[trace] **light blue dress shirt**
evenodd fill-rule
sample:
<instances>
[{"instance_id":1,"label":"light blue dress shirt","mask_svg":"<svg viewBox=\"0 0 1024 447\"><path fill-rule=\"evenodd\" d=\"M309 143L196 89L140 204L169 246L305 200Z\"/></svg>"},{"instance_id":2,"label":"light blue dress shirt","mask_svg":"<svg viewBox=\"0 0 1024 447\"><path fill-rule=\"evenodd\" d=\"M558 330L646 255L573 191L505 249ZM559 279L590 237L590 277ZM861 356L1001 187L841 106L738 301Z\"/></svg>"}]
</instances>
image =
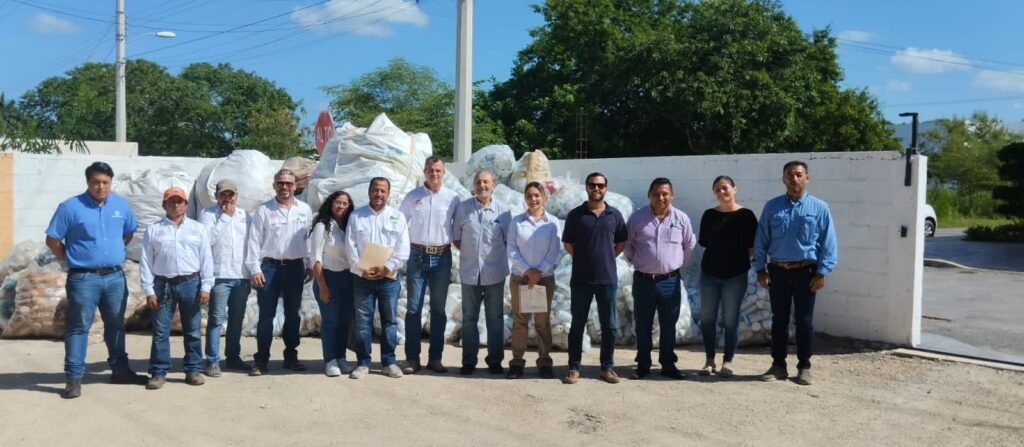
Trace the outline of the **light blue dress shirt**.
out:
<instances>
[{"instance_id":1,"label":"light blue dress shirt","mask_svg":"<svg viewBox=\"0 0 1024 447\"><path fill-rule=\"evenodd\" d=\"M816 273L827 276L832 272L838 262L836 233L828 205L823 201L805 193L799 201L794 202L785 194L772 199L766 203L760 217L754 243L754 254L752 266L756 271L763 271L769 262L797 262L809 260L817 262Z\"/></svg>"},{"instance_id":2,"label":"light blue dress shirt","mask_svg":"<svg viewBox=\"0 0 1024 447\"><path fill-rule=\"evenodd\" d=\"M460 240L460 264L459 269L461 282L470 285L493 285L504 281L510 272L509 261L507 253L507 239L511 216L508 207L499 201L492 199L488 207L484 207L474 196L459 203L453 219L452 240Z\"/></svg>"},{"instance_id":3,"label":"light blue dress shirt","mask_svg":"<svg viewBox=\"0 0 1024 447\"><path fill-rule=\"evenodd\" d=\"M547 212L539 219L534 219L526 212L513 218L510 226L508 240L508 251L511 264L511 272L518 276L522 276L531 268L538 270L542 277L553 276L556 262L562 247L560 240L557 218Z\"/></svg>"}]
</instances>

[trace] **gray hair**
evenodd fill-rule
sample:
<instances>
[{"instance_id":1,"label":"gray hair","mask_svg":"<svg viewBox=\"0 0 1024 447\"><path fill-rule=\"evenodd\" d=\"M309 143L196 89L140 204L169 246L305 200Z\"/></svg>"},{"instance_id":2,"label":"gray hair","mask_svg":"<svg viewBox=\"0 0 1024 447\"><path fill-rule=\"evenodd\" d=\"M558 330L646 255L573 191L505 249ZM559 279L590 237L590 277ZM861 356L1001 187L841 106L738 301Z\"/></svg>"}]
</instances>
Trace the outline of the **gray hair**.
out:
<instances>
[{"instance_id":1,"label":"gray hair","mask_svg":"<svg viewBox=\"0 0 1024 447\"><path fill-rule=\"evenodd\" d=\"M474 176L474 183L479 179L482 174L485 174L491 177L492 182L496 182L496 178L493 173L487 170L482 170L477 172Z\"/></svg>"},{"instance_id":2,"label":"gray hair","mask_svg":"<svg viewBox=\"0 0 1024 447\"><path fill-rule=\"evenodd\" d=\"M279 177L286 175L291 176L294 182L297 178L293 171L289 169L285 168L283 168L281 169L275 173L274 178L275 182Z\"/></svg>"}]
</instances>

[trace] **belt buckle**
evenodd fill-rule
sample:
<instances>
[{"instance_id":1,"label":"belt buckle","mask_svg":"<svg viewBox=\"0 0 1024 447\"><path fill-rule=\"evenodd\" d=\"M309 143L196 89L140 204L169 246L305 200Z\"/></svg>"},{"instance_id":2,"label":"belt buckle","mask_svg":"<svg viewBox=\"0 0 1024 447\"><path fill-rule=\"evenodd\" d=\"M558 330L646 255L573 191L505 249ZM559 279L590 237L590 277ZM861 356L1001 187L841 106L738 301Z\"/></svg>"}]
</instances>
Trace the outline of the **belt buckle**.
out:
<instances>
[{"instance_id":1,"label":"belt buckle","mask_svg":"<svg viewBox=\"0 0 1024 447\"><path fill-rule=\"evenodd\" d=\"M424 252L428 254L434 255L439 254L443 251L443 246L424 246Z\"/></svg>"}]
</instances>

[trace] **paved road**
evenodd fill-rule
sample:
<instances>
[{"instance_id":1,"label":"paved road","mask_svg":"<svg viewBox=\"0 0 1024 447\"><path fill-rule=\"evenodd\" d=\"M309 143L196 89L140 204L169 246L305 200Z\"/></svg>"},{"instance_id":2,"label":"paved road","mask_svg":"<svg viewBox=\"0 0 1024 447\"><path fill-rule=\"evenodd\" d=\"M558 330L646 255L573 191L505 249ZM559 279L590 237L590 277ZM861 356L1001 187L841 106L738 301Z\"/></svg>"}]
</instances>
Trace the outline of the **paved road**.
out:
<instances>
[{"instance_id":1,"label":"paved road","mask_svg":"<svg viewBox=\"0 0 1024 447\"><path fill-rule=\"evenodd\" d=\"M928 259L937 259L949 261L968 267L983 269L1024 272L1024 244L1016 243L973 242L963 240L963 229L939 228L934 238L926 238L924 253L924 257Z\"/></svg>"}]
</instances>

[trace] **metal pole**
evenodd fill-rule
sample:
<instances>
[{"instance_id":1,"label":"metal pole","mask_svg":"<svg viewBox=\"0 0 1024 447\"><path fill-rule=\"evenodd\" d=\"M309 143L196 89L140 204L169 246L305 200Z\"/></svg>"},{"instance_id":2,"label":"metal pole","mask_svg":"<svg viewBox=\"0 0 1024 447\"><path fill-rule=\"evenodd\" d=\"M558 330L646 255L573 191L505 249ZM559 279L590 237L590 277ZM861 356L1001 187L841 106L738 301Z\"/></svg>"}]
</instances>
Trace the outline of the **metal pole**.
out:
<instances>
[{"instance_id":1,"label":"metal pole","mask_svg":"<svg viewBox=\"0 0 1024 447\"><path fill-rule=\"evenodd\" d=\"M472 152L472 0L458 0L456 89L455 117L454 158L456 162L467 162Z\"/></svg>"},{"instance_id":2,"label":"metal pole","mask_svg":"<svg viewBox=\"0 0 1024 447\"><path fill-rule=\"evenodd\" d=\"M126 80L125 37L126 33L125 22L124 0L116 0L116 21L117 25L116 38L116 89L115 112L115 142L126 142L126 99L125 84Z\"/></svg>"},{"instance_id":3,"label":"metal pole","mask_svg":"<svg viewBox=\"0 0 1024 447\"><path fill-rule=\"evenodd\" d=\"M911 186L911 180L912 170L911 157L917 154L918 126L918 112L906 112L898 114L900 117L904 117L908 116L912 117L912 126L911 145L906 149L905 158L905 186Z\"/></svg>"}]
</instances>

